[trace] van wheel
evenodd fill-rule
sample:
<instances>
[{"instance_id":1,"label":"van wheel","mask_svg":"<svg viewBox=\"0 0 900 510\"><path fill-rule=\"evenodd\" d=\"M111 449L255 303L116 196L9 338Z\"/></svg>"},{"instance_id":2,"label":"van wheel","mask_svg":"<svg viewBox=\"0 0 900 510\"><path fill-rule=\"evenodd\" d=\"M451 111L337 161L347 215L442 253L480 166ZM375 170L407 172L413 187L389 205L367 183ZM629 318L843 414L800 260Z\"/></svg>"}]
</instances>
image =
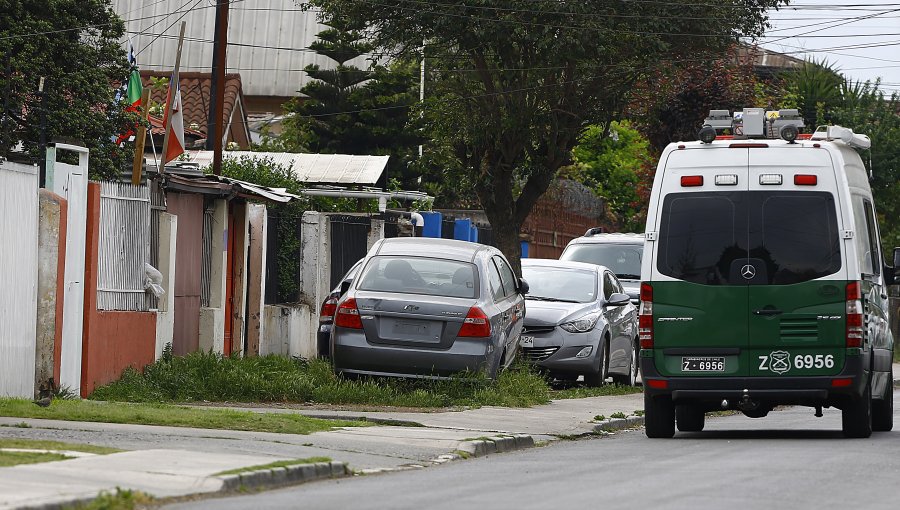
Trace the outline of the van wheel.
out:
<instances>
[{"instance_id":1,"label":"van wheel","mask_svg":"<svg viewBox=\"0 0 900 510\"><path fill-rule=\"evenodd\" d=\"M882 400L872 401L872 429L875 431L890 431L893 427L893 372L891 371L889 375L890 376L884 396Z\"/></svg>"},{"instance_id":2,"label":"van wheel","mask_svg":"<svg viewBox=\"0 0 900 510\"><path fill-rule=\"evenodd\" d=\"M601 340L600 353L600 357L596 371L591 373L584 374L584 380L587 385L591 387L598 387L604 384L609 373L609 344L606 338Z\"/></svg>"},{"instance_id":3,"label":"van wheel","mask_svg":"<svg viewBox=\"0 0 900 510\"><path fill-rule=\"evenodd\" d=\"M869 380L863 393L862 397L853 401L842 409L842 431L845 437L852 438L866 438L871 436L873 425L872 417L871 378L871 374Z\"/></svg>"},{"instance_id":4,"label":"van wheel","mask_svg":"<svg viewBox=\"0 0 900 510\"><path fill-rule=\"evenodd\" d=\"M705 412L698 406L689 404L675 405L675 417L678 430L684 432L698 432L703 430L705 423Z\"/></svg>"},{"instance_id":5,"label":"van wheel","mask_svg":"<svg viewBox=\"0 0 900 510\"><path fill-rule=\"evenodd\" d=\"M654 397L645 393L644 397L645 415L645 433L648 438L670 438L674 436L675 430L675 407L672 402L671 397L667 395Z\"/></svg>"}]
</instances>

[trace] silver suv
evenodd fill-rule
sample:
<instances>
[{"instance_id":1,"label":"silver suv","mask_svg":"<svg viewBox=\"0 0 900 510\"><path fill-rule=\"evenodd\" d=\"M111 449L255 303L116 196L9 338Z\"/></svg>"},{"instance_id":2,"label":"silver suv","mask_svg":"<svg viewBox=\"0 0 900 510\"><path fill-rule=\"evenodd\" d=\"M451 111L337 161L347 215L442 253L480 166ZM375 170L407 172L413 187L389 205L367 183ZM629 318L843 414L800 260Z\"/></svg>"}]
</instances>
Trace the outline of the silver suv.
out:
<instances>
[{"instance_id":1,"label":"silver suv","mask_svg":"<svg viewBox=\"0 0 900 510\"><path fill-rule=\"evenodd\" d=\"M591 228L584 235L569 242L559 260L572 261L591 263L604 266L613 271L633 303L638 304L639 300L641 266L644 244L644 235L633 233L603 233L601 228Z\"/></svg>"}]
</instances>

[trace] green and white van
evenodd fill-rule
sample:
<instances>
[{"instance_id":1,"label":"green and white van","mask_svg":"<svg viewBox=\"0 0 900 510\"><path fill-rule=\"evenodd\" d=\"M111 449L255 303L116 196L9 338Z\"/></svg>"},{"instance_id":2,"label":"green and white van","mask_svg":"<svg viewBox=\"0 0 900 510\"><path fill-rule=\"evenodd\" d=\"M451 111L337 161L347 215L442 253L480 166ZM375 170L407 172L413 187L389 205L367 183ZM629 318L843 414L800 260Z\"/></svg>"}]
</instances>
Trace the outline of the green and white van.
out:
<instances>
[{"instance_id":1,"label":"green and white van","mask_svg":"<svg viewBox=\"0 0 900 510\"><path fill-rule=\"evenodd\" d=\"M849 437L868 437L872 431L892 429L892 337L889 327L888 288L898 276L882 259L879 232L867 172L854 147L868 148L869 138L832 125L799 140L796 123L772 121L779 113L747 108L727 121L735 136L717 137L714 127L705 126L698 141L669 144L661 156L650 198L642 272L640 324L641 367L645 393L645 420L647 437L673 437L676 423L679 431L701 431L706 412L727 409L741 411L750 418L764 417L777 405L813 406L820 417L823 406L842 410L843 433ZM900 250L894 249L894 266L900 266ZM797 113L782 111L781 119L791 119ZM783 140L764 136L779 130Z\"/></svg>"}]
</instances>

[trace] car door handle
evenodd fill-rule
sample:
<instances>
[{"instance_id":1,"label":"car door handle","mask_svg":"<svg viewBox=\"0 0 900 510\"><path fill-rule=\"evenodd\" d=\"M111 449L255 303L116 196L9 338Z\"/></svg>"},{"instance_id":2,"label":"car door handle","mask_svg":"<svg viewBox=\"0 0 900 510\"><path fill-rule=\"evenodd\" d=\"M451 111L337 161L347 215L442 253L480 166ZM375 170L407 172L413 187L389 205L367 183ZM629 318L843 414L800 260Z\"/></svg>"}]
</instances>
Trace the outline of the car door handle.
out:
<instances>
[{"instance_id":1,"label":"car door handle","mask_svg":"<svg viewBox=\"0 0 900 510\"><path fill-rule=\"evenodd\" d=\"M772 316L779 315L783 313L783 311L777 309L771 308L765 308L763 309L759 309L752 312L756 315L765 316Z\"/></svg>"}]
</instances>

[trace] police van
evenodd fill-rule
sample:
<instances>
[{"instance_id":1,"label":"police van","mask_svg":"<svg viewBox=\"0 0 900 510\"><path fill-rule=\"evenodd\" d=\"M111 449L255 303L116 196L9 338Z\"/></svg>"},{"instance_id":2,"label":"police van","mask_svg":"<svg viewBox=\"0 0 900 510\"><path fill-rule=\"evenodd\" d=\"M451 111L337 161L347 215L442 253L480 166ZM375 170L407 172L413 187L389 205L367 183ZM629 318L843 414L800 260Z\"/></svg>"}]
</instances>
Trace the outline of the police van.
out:
<instances>
[{"instance_id":1,"label":"police van","mask_svg":"<svg viewBox=\"0 0 900 510\"><path fill-rule=\"evenodd\" d=\"M639 337L642 375L645 393L645 422L647 437L672 437L676 431L702 431L706 411L737 410L752 418L763 418L777 405L810 406L821 417L823 407L841 409L843 434L848 437L868 437L872 432L892 429L892 337L889 327L888 288L899 277L882 259L878 226L867 172L856 150L870 147L869 138L838 126L824 126L811 135L799 135L803 123L795 109L772 112L750 107L740 112L713 110L700 132L700 141L672 143L662 152L650 199L641 274ZM893 265L900 268L900 249L894 248Z\"/></svg>"}]
</instances>

